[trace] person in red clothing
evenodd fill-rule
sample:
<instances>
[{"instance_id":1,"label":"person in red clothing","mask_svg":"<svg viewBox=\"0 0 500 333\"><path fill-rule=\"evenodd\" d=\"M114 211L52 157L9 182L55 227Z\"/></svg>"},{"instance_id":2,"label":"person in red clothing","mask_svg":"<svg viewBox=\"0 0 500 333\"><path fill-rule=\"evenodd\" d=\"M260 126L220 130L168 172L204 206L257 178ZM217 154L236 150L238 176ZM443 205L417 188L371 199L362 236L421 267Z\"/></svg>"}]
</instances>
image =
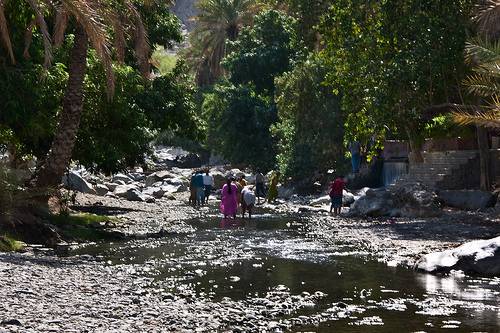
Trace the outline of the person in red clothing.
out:
<instances>
[{"instance_id":1,"label":"person in red clothing","mask_svg":"<svg viewBox=\"0 0 500 333\"><path fill-rule=\"evenodd\" d=\"M343 192L345 184L345 182L342 176L338 176L330 185L330 191L329 193L331 200L330 214L331 214L333 209L334 215L336 215L340 214L342 205L343 197Z\"/></svg>"}]
</instances>

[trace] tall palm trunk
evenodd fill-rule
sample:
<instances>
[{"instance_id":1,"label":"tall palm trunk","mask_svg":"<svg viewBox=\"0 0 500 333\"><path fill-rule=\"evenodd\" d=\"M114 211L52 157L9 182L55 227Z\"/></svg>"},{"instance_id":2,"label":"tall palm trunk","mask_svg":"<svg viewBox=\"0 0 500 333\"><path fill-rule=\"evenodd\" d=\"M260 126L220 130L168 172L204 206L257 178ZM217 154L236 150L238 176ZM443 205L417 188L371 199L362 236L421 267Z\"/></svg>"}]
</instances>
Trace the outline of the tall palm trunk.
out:
<instances>
[{"instance_id":1,"label":"tall palm trunk","mask_svg":"<svg viewBox=\"0 0 500 333\"><path fill-rule=\"evenodd\" d=\"M480 162L480 189L484 191L490 191L492 187L492 183L490 165L489 145L488 138L488 132L486 128L480 126L476 126L476 131Z\"/></svg>"},{"instance_id":2,"label":"tall palm trunk","mask_svg":"<svg viewBox=\"0 0 500 333\"><path fill-rule=\"evenodd\" d=\"M87 64L88 38L83 28L79 24L76 29L74 43L70 57L68 82L63 102L63 107L55 137L50 150L43 164L37 172L34 183L36 187L41 188L59 185L63 175L70 162L83 109L83 85Z\"/></svg>"}]
</instances>

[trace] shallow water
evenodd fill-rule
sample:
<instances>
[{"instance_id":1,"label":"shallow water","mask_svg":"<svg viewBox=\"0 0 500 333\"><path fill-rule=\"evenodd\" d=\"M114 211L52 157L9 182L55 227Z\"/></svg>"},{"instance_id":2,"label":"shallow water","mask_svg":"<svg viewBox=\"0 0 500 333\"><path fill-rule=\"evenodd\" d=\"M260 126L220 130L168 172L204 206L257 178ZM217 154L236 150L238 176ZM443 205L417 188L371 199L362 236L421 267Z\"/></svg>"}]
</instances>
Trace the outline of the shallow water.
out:
<instances>
[{"instance_id":1,"label":"shallow water","mask_svg":"<svg viewBox=\"0 0 500 333\"><path fill-rule=\"evenodd\" d=\"M73 254L92 254L111 265L123 265L133 273L155 278L159 282L164 282L174 294L190 289L198 297L206 297L221 303L227 298L237 301L253 302L272 290L286 290L292 295L319 293L318 301L290 312L277 313L275 319L315 317L314 326L293 326L292 331L327 332L432 332L444 327L459 332L483 331L492 332L500 330L500 278L476 278L455 274L448 276L436 276L417 272L401 267L389 267L385 264L371 259L368 254L345 246L330 247L307 233L307 223L295 218L282 218L270 215L258 215L252 221L209 219L187 221L198 230L193 234L160 239L87 246L78 250Z\"/></svg>"}]
</instances>

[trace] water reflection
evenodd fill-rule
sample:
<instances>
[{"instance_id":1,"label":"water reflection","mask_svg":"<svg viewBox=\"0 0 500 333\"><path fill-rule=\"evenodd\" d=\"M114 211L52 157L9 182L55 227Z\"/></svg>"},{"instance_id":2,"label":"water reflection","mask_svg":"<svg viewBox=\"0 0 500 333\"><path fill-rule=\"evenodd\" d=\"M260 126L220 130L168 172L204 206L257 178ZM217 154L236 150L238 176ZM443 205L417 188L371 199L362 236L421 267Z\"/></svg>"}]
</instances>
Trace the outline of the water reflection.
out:
<instances>
[{"instance_id":1,"label":"water reflection","mask_svg":"<svg viewBox=\"0 0 500 333\"><path fill-rule=\"evenodd\" d=\"M496 301L500 300L498 294L489 288L485 287L486 282L488 281L467 279L464 275L458 274L454 274L447 276L440 276L428 274L419 274L416 279L420 284L426 290L428 294L447 294L459 299L471 301Z\"/></svg>"},{"instance_id":2,"label":"water reflection","mask_svg":"<svg viewBox=\"0 0 500 333\"><path fill-rule=\"evenodd\" d=\"M231 229L240 228L244 226L244 222L238 219L224 218L223 218L220 223L220 228L223 229Z\"/></svg>"}]
</instances>

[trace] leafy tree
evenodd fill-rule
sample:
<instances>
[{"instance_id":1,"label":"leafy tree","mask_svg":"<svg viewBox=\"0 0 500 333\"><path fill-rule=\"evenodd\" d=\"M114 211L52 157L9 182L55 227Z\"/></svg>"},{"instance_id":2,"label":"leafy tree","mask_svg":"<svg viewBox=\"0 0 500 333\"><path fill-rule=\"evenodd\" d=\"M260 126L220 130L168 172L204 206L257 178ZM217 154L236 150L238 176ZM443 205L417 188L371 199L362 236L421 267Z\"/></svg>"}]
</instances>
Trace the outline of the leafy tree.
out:
<instances>
[{"instance_id":1,"label":"leafy tree","mask_svg":"<svg viewBox=\"0 0 500 333\"><path fill-rule=\"evenodd\" d=\"M84 90L86 96L79 133L73 154L73 159L93 170L103 171L107 173L119 171L143 161L144 153L149 150L149 144L153 136L151 125L145 111L136 102L136 98L145 90L145 83L138 72L129 66L121 65L114 66L115 80L115 92L113 100L108 100L106 92L106 78L103 73L101 64L92 55L89 59L89 63Z\"/></svg>"},{"instance_id":2,"label":"leafy tree","mask_svg":"<svg viewBox=\"0 0 500 333\"><path fill-rule=\"evenodd\" d=\"M13 162L17 164L16 159L21 159L25 155L33 155L40 159L44 157L49 149L57 123L56 118L60 108L64 88L67 78L67 74L63 65L59 63L45 71L42 65L29 63L21 68L6 68L0 71L0 113L0 125L10 130L12 135L3 143L10 146L10 153L15 157ZM44 82L40 85L40 77Z\"/></svg>"},{"instance_id":3,"label":"leafy tree","mask_svg":"<svg viewBox=\"0 0 500 333\"><path fill-rule=\"evenodd\" d=\"M208 147L229 159L234 163L244 163L258 168L267 169L274 166L275 158L274 141L270 133L270 125L276 121L276 109L271 99L257 94L251 86L245 85L236 86L228 82L215 86L214 91L205 95L202 108L208 126L207 141Z\"/></svg>"},{"instance_id":4,"label":"leafy tree","mask_svg":"<svg viewBox=\"0 0 500 333\"><path fill-rule=\"evenodd\" d=\"M197 107L195 99L196 89L193 81L188 73L188 69L184 62L178 60L177 64L171 72L165 75L156 78L135 98L135 102L140 108L144 110L146 115L151 122L151 127L157 131L167 131L171 134L180 138L189 139L197 141L201 140L203 135L201 120L197 113Z\"/></svg>"},{"instance_id":5,"label":"leafy tree","mask_svg":"<svg viewBox=\"0 0 500 333\"><path fill-rule=\"evenodd\" d=\"M129 53L117 46L114 50L117 60L125 60L136 68L115 63L116 79L113 100L107 96L109 82L104 70L105 64L99 60L98 53L91 49L87 56L88 68L85 75L83 93L85 97L79 133L72 159L89 167L107 172L119 170L141 160L154 133L166 126L199 135L199 121L193 119L192 102L193 87L182 68L166 78L149 81L141 79L136 65ZM34 13L25 3L9 1L5 9L6 19L11 28L12 49L16 59L16 66L5 64L0 73L0 92L7 97L0 100L0 122L1 132L10 134L2 136L0 144L7 143L10 148L17 149L17 155L32 154L42 159L49 149L57 126L57 115L61 113L61 106L68 75L66 66L73 43L73 34L68 34L59 48L53 50L53 65L45 69L36 63L43 62L44 53L42 38L35 27L28 46L30 58L23 58L24 28L29 22ZM147 16L155 6L165 6L153 1L146 6L141 2L136 3L137 7L145 16L144 24L154 25L149 41L164 44L179 38L178 21L161 19L173 16L168 11ZM137 32L129 26L131 18L115 17L114 20L124 20L124 25L120 26L125 38L133 41ZM159 107L155 102L178 111L169 112L170 123L161 121L156 113ZM52 7L44 7L48 25L54 20ZM75 22L68 18L66 26L69 32L74 32ZM0 59L10 60L5 48L0 47ZM163 97L156 101L146 98L155 94ZM124 14L123 8L118 5L116 13ZM112 35L115 44L119 45L118 36ZM184 122L186 126L174 125L175 121ZM159 35L171 30L172 36ZM176 112L180 115L172 117L170 113Z\"/></svg>"},{"instance_id":6,"label":"leafy tree","mask_svg":"<svg viewBox=\"0 0 500 333\"><path fill-rule=\"evenodd\" d=\"M329 88L323 85L325 70L321 61L313 57L307 61L295 67L292 71L285 74L277 80L276 102L278 109L278 123L274 125L273 132L279 139L277 160L280 168L284 175L294 178L311 180L318 171L324 175L329 168L341 169L343 162L343 120L340 108L340 97L334 95Z\"/></svg>"},{"instance_id":7,"label":"leafy tree","mask_svg":"<svg viewBox=\"0 0 500 333\"><path fill-rule=\"evenodd\" d=\"M274 10L268 10L256 16L252 27L245 28L241 33L240 37L232 44L232 51L223 62L229 73L230 81L236 85L248 83L252 83L258 93L262 93L272 96L274 92L274 78L291 69L294 63L302 54L303 48L296 34L296 20L280 11Z\"/></svg>"},{"instance_id":8,"label":"leafy tree","mask_svg":"<svg viewBox=\"0 0 500 333\"><path fill-rule=\"evenodd\" d=\"M346 129L347 139L357 138L366 141L374 134L384 134L388 128L392 133L405 134L409 137L415 160L419 160L422 128L425 124L424 110L431 105L461 100L459 83L464 73L463 55L470 1L448 1L444 2L412 0L399 1L395 0L374 1L354 0L335 0L321 23L321 31L324 37L325 49L321 52L330 69L326 80L335 91L341 91L343 108L347 113Z\"/></svg>"}]
</instances>

